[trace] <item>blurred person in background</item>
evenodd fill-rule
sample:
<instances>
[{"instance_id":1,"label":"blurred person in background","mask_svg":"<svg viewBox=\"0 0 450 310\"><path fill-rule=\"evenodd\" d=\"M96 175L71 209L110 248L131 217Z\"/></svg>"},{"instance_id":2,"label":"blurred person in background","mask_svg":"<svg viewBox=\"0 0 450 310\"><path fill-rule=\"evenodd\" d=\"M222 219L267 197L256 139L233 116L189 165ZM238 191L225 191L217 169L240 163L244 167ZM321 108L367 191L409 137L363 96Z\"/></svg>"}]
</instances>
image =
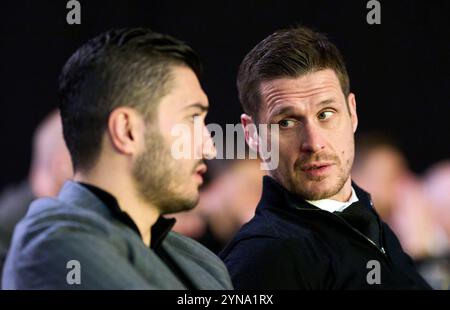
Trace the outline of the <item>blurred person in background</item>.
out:
<instances>
[{"instance_id":1,"label":"blurred person in background","mask_svg":"<svg viewBox=\"0 0 450 310\"><path fill-rule=\"evenodd\" d=\"M254 215L255 210L262 193L262 178L266 172L260 169L260 160L254 159L237 159L230 162L227 169L218 177L213 181L206 191L200 202L201 209L206 216L207 222L207 232L199 241L213 248L213 252L219 253L243 225L249 221Z\"/></svg>"},{"instance_id":2,"label":"blurred person in background","mask_svg":"<svg viewBox=\"0 0 450 310\"><path fill-rule=\"evenodd\" d=\"M211 182L201 191L200 196L199 205L193 210L177 214L173 216L177 220L174 230L197 240L215 253L219 253L231 239L240 228L253 217L256 205L260 198L262 190L262 177L265 173L260 167L260 160L254 159L234 159L232 160L221 160L219 164L216 159L216 172L212 178Z\"/></svg>"},{"instance_id":3,"label":"blurred person in background","mask_svg":"<svg viewBox=\"0 0 450 310\"><path fill-rule=\"evenodd\" d=\"M355 141L355 157L352 169L352 176L356 183L371 194L375 208L383 220L390 224L392 212L395 206L396 194L397 188L402 179L409 173L407 160L397 146L395 142L384 133L376 132L356 134Z\"/></svg>"},{"instance_id":4,"label":"blurred person in background","mask_svg":"<svg viewBox=\"0 0 450 310\"><path fill-rule=\"evenodd\" d=\"M450 289L450 160L446 160L435 164L425 172L423 179L423 192L433 220L432 233L427 248L429 256L419 261L419 270L431 285L437 289Z\"/></svg>"},{"instance_id":5,"label":"blurred person in background","mask_svg":"<svg viewBox=\"0 0 450 310\"><path fill-rule=\"evenodd\" d=\"M65 180L71 177L73 173L69 154L63 138L62 131L61 119L58 111L53 111L39 124L34 134L33 139L32 155L29 175L27 179L21 182L19 185L7 187L0 195L0 280L2 273L3 265L10 245L11 239L15 226L25 215L31 202L37 198L44 197L52 197L56 196Z\"/></svg>"},{"instance_id":6,"label":"blurred person in background","mask_svg":"<svg viewBox=\"0 0 450 310\"><path fill-rule=\"evenodd\" d=\"M423 180L423 186L426 199L430 206L431 212L436 224L435 226L436 235L435 244L430 248L430 252L434 255L446 255L450 254L450 159L436 164L426 171Z\"/></svg>"},{"instance_id":7,"label":"blurred person in background","mask_svg":"<svg viewBox=\"0 0 450 310\"><path fill-rule=\"evenodd\" d=\"M450 284L449 242L450 228L450 162L443 162L435 165L426 172L422 178L416 175L409 169L407 160L393 140L383 133L371 132L357 135L355 160L352 172L353 178L361 187L370 192L376 209L380 215L397 235L403 248L414 260L421 274L434 289L448 289Z\"/></svg>"},{"instance_id":8,"label":"blurred person in background","mask_svg":"<svg viewBox=\"0 0 450 310\"><path fill-rule=\"evenodd\" d=\"M415 261L428 255L428 244L431 237L433 222L431 217L430 208L422 191L420 179L409 169L407 160L393 139L381 132L370 132L357 135L355 143L356 147L355 159L352 171L352 175L355 182L371 194L375 208L382 218L397 235L403 248Z\"/></svg>"}]
</instances>

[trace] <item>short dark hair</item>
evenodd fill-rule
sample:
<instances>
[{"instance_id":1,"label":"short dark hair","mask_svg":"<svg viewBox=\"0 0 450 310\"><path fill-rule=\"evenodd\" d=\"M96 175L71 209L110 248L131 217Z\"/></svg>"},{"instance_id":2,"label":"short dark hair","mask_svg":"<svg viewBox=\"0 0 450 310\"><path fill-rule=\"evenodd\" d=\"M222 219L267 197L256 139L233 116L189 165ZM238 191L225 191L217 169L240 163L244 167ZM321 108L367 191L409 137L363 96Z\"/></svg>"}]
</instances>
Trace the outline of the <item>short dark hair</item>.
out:
<instances>
[{"instance_id":1,"label":"short dark hair","mask_svg":"<svg viewBox=\"0 0 450 310\"><path fill-rule=\"evenodd\" d=\"M201 64L197 55L188 45L172 37L142 28L130 28L107 31L90 40L78 49L69 59L63 67L59 80L59 106L62 120L64 137L71 156L74 168L87 169L94 164L100 152L102 137L106 129L109 116L114 109L120 106L129 106L135 108L147 118L152 116L160 99L168 93L172 67L179 65L190 67L199 78L201 71Z\"/></svg>"},{"instance_id":2,"label":"short dark hair","mask_svg":"<svg viewBox=\"0 0 450 310\"><path fill-rule=\"evenodd\" d=\"M246 55L239 68L237 79L237 87L241 104L245 113L249 114L256 122L258 114L261 100L259 90L261 82L281 78L290 77L294 78L323 69L333 69L338 77L343 93L347 97L350 91L350 84L348 75L342 55L334 44L330 42L325 35L303 26L299 26L294 28L279 30L269 36L259 43Z\"/></svg>"}]
</instances>

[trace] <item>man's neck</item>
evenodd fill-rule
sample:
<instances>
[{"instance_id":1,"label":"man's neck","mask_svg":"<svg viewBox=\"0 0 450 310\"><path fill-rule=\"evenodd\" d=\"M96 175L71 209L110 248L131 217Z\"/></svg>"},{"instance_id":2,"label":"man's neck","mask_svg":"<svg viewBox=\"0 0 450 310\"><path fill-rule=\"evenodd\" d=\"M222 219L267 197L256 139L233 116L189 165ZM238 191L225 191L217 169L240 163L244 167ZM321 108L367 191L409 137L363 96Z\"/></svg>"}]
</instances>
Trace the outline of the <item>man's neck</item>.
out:
<instances>
[{"instance_id":1,"label":"man's neck","mask_svg":"<svg viewBox=\"0 0 450 310\"><path fill-rule=\"evenodd\" d=\"M332 196L325 199L333 200L341 202L347 202L351 199L352 195L351 177L349 177L339 192Z\"/></svg>"},{"instance_id":2,"label":"man's neck","mask_svg":"<svg viewBox=\"0 0 450 310\"><path fill-rule=\"evenodd\" d=\"M338 211L341 212L343 211L352 204L358 201L360 201L359 200L353 188L351 190L351 195L350 199L345 202L335 200L331 199L325 199L310 201L312 200L307 200L305 201L323 210L329 211L330 212L334 212Z\"/></svg>"},{"instance_id":3,"label":"man's neck","mask_svg":"<svg viewBox=\"0 0 450 310\"><path fill-rule=\"evenodd\" d=\"M109 173L102 173L97 170L93 170L88 172L75 172L74 181L90 184L99 188L109 193L115 197L122 211L126 212L134 222L138 228L144 243L149 247L151 240L151 228L157 220L160 214L156 206L148 203L141 199L130 178L123 175L115 175L114 171L109 171Z\"/></svg>"}]
</instances>

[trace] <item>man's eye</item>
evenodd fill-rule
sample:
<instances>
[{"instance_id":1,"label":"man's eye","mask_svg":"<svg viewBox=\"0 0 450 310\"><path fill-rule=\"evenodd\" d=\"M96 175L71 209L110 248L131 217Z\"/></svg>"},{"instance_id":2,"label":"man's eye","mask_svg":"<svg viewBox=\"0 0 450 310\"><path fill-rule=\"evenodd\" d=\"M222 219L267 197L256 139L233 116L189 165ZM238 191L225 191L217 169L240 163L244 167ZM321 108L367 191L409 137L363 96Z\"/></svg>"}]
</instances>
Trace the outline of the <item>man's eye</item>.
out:
<instances>
[{"instance_id":1,"label":"man's eye","mask_svg":"<svg viewBox=\"0 0 450 310\"><path fill-rule=\"evenodd\" d=\"M280 120L282 121L278 122L279 126L283 128L289 128L294 126L295 125L295 121L294 120L286 119L284 120Z\"/></svg>"},{"instance_id":2,"label":"man's eye","mask_svg":"<svg viewBox=\"0 0 450 310\"><path fill-rule=\"evenodd\" d=\"M334 115L334 112L332 111L325 111L321 112L318 116L319 120L325 120L329 118L333 115Z\"/></svg>"}]
</instances>

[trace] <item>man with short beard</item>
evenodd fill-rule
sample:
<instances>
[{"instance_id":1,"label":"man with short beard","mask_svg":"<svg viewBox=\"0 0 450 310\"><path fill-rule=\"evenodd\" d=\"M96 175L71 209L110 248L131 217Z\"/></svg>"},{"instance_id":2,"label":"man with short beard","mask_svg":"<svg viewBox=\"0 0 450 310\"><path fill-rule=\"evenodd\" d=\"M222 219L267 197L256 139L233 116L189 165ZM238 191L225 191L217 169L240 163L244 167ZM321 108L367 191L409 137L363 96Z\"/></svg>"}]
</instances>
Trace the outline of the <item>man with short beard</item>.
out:
<instances>
[{"instance_id":1,"label":"man with short beard","mask_svg":"<svg viewBox=\"0 0 450 310\"><path fill-rule=\"evenodd\" d=\"M226 268L214 254L193 240L170 231L175 220L164 219L161 215L188 210L197 204L202 175L207 170L203 160L215 157L215 150L204 121L208 108L208 100L199 83L200 63L194 51L180 40L145 29L135 28L108 31L87 42L72 55L63 68L59 81L60 107L64 138L69 150L74 168L74 179L65 183L57 199L46 198L34 201L26 217L17 225L3 275L3 288L8 289L228 289L232 288ZM185 144L190 147L191 153L181 158L172 153L172 146L176 138L170 134L175 126L182 126L190 135ZM201 139L194 139L194 125L200 128Z\"/></svg>"},{"instance_id":2,"label":"man with short beard","mask_svg":"<svg viewBox=\"0 0 450 310\"><path fill-rule=\"evenodd\" d=\"M370 195L353 183L350 174L354 156L354 134L358 123L355 95L350 92L349 78L340 52L325 36L305 27L298 27L276 32L262 41L247 54L240 66L237 81L240 100L245 112L241 117L247 143L253 149L262 153L263 145L272 145L275 139L279 149L279 162L263 179L263 194L252 220L243 226L221 255L229 270L235 289L333 289L430 288L416 271L409 256L403 251L396 237L386 224L382 222L372 205ZM278 135L271 135L272 130L258 130L259 125L278 125Z\"/></svg>"}]
</instances>

